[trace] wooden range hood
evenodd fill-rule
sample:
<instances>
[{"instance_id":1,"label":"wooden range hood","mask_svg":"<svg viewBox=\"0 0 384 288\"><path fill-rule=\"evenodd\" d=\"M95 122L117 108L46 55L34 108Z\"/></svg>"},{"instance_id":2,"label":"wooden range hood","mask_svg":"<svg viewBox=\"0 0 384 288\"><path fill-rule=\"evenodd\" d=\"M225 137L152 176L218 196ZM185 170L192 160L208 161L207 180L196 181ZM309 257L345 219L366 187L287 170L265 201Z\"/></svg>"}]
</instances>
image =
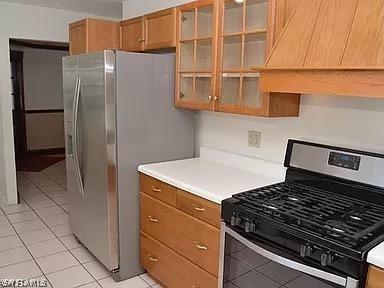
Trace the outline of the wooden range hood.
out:
<instances>
[{"instance_id":1,"label":"wooden range hood","mask_svg":"<svg viewBox=\"0 0 384 288\"><path fill-rule=\"evenodd\" d=\"M272 50L261 72L260 86L262 91L273 92L331 94L355 96L384 98L384 0L300 0Z\"/></svg>"}]
</instances>

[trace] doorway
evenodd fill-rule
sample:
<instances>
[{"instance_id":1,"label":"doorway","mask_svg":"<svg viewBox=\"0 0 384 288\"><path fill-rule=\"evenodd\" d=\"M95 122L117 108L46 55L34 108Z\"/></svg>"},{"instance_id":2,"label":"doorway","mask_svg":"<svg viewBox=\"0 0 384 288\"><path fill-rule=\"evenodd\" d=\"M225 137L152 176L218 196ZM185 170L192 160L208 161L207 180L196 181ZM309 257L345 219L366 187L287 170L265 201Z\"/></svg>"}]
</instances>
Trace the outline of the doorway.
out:
<instances>
[{"instance_id":1,"label":"doorway","mask_svg":"<svg viewBox=\"0 0 384 288\"><path fill-rule=\"evenodd\" d=\"M64 159L65 155L64 132L64 115L62 93L62 57L69 55L68 43L45 42L32 40L10 39L10 56L13 110L13 122L15 155L16 167L17 171L29 171L38 172Z\"/></svg>"},{"instance_id":2,"label":"doorway","mask_svg":"<svg viewBox=\"0 0 384 288\"><path fill-rule=\"evenodd\" d=\"M25 156L27 150L26 141L25 118L24 91L23 68L23 52L21 51L11 50L10 53L11 77L11 92L13 103L13 122L14 142L16 163Z\"/></svg>"}]
</instances>

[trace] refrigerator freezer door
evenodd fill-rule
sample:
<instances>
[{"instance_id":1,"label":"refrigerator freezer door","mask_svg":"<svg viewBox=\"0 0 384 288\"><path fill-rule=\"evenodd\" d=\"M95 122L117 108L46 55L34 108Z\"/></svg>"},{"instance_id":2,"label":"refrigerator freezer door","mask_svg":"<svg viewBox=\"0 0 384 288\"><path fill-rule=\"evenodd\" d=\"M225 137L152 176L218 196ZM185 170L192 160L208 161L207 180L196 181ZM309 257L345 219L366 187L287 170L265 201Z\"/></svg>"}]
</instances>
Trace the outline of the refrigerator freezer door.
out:
<instances>
[{"instance_id":1,"label":"refrigerator freezer door","mask_svg":"<svg viewBox=\"0 0 384 288\"><path fill-rule=\"evenodd\" d=\"M77 67L78 94L74 89L74 96L72 102L72 129L73 159L69 159L72 171L69 182L76 183L76 188L69 190L70 213L69 217L71 230L88 249L111 271L118 268L118 240L116 174L116 126L115 95L115 55L112 50L78 56Z\"/></svg>"}]
</instances>

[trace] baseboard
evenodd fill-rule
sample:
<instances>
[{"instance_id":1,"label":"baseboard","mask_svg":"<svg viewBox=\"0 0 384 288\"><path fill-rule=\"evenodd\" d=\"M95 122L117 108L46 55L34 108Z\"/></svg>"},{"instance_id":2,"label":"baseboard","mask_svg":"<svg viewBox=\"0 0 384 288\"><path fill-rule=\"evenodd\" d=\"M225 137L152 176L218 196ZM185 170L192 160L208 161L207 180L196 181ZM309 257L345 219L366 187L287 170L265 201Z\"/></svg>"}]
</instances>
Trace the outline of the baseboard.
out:
<instances>
[{"instance_id":1,"label":"baseboard","mask_svg":"<svg viewBox=\"0 0 384 288\"><path fill-rule=\"evenodd\" d=\"M61 154L65 154L65 147L61 147L57 148L42 149L36 150L30 150L26 153L29 155L50 155Z\"/></svg>"}]
</instances>

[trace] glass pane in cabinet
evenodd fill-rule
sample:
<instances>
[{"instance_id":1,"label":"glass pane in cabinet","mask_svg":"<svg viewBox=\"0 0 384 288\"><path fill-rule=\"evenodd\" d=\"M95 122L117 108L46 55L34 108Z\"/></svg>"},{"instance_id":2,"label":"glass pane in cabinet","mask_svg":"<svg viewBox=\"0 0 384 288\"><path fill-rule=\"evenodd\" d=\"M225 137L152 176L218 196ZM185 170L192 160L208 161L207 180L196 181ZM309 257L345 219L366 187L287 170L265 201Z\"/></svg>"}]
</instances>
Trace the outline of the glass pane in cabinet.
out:
<instances>
[{"instance_id":1,"label":"glass pane in cabinet","mask_svg":"<svg viewBox=\"0 0 384 288\"><path fill-rule=\"evenodd\" d=\"M241 32L243 31L243 3L238 3L233 0L227 0L229 1L225 1L224 8L224 17L223 21L224 27L224 34L228 34L232 33Z\"/></svg>"},{"instance_id":2,"label":"glass pane in cabinet","mask_svg":"<svg viewBox=\"0 0 384 288\"><path fill-rule=\"evenodd\" d=\"M242 85L243 106L245 106L255 108L259 108L261 105L261 93L259 90L259 74L255 73L251 73L253 74L245 74L243 78Z\"/></svg>"},{"instance_id":3,"label":"glass pane in cabinet","mask_svg":"<svg viewBox=\"0 0 384 288\"><path fill-rule=\"evenodd\" d=\"M195 92L196 100L200 102L206 103L210 101L209 97L211 96L211 78L209 74L205 75L200 75L196 77L195 82Z\"/></svg>"},{"instance_id":4,"label":"glass pane in cabinet","mask_svg":"<svg viewBox=\"0 0 384 288\"><path fill-rule=\"evenodd\" d=\"M233 36L229 37L224 37L223 42L223 52L222 69L225 70L237 70L241 69L241 64L242 42L242 37L240 36Z\"/></svg>"},{"instance_id":5,"label":"glass pane in cabinet","mask_svg":"<svg viewBox=\"0 0 384 288\"><path fill-rule=\"evenodd\" d=\"M189 39L193 39L195 36L195 11L193 10L191 11L185 11L181 12L181 40Z\"/></svg>"},{"instance_id":6,"label":"glass pane in cabinet","mask_svg":"<svg viewBox=\"0 0 384 288\"><path fill-rule=\"evenodd\" d=\"M205 40L198 40L196 43L196 61L195 70L198 71L209 71L211 70L212 60L212 41L211 39L207 39Z\"/></svg>"},{"instance_id":7,"label":"glass pane in cabinet","mask_svg":"<svg viewBox=\"0 0 384 288\"><path fill-rule=\"evenodd\" d=\"M263 66L263 65L265 61L265 50L266 48L265 33L261 33L263 34L250 34L245 36L244 47L244 61L243 68L248 70L252 67L258 67Z\"/></svg>"},{"instance_id":8,"label":"glass pane in cabinet","mask_svg":"<svg viewBox=\"0 0 384 288\"><path fill-rule=\"evenodd\" d=\"M235 74L223 73L221 81L221 95L220 100L221 104L228 105L239 105L240 85L240 76L239 74Z\"/></svg>"},{"instance_id":9,"label":"glass pane in cabinet","mask_svg":"<svg viewBox=\"0 0 384 288\"><path fill-rule=\"evenodd\" d=\"M197 38L212 37L213 17L213 6L206 6L208 7L203 7L198 9L197 12Z\"/></svg>"},{"instance_id":10,"label":"glass pane in cabinet","mask_svg":"<svg viewBox=\"0 0 384 288\"><path fill-rule=\"evenodd\" d=\"M191 42L184 42L180 43L180 67L181 71L192 71L194 67L194 43L193 41Z\"/></svg>"},{"instance_id":11,"label":"glass pane in cabinet","mask_svg":"<svg viewBox=\"0 0 384 288\"><path fill-rule=\"evenodd\" d=\"M247 0L246 7L246 31L249 31L262 29L266 29L267 9L267 1L265 0Z\"/></svg>"},{"instance_id":12,"label":"glass pane in cabinet","mask_svg":"<svg viewBox=\"0 0 384 288\"><path fill-rule=\"evenodd\" d=\"M180 80L180 92L179 99L185 101L192 101L193 97L193 76L188 74L189 75L181 75Z\"/></svg>"}]
</instances>

